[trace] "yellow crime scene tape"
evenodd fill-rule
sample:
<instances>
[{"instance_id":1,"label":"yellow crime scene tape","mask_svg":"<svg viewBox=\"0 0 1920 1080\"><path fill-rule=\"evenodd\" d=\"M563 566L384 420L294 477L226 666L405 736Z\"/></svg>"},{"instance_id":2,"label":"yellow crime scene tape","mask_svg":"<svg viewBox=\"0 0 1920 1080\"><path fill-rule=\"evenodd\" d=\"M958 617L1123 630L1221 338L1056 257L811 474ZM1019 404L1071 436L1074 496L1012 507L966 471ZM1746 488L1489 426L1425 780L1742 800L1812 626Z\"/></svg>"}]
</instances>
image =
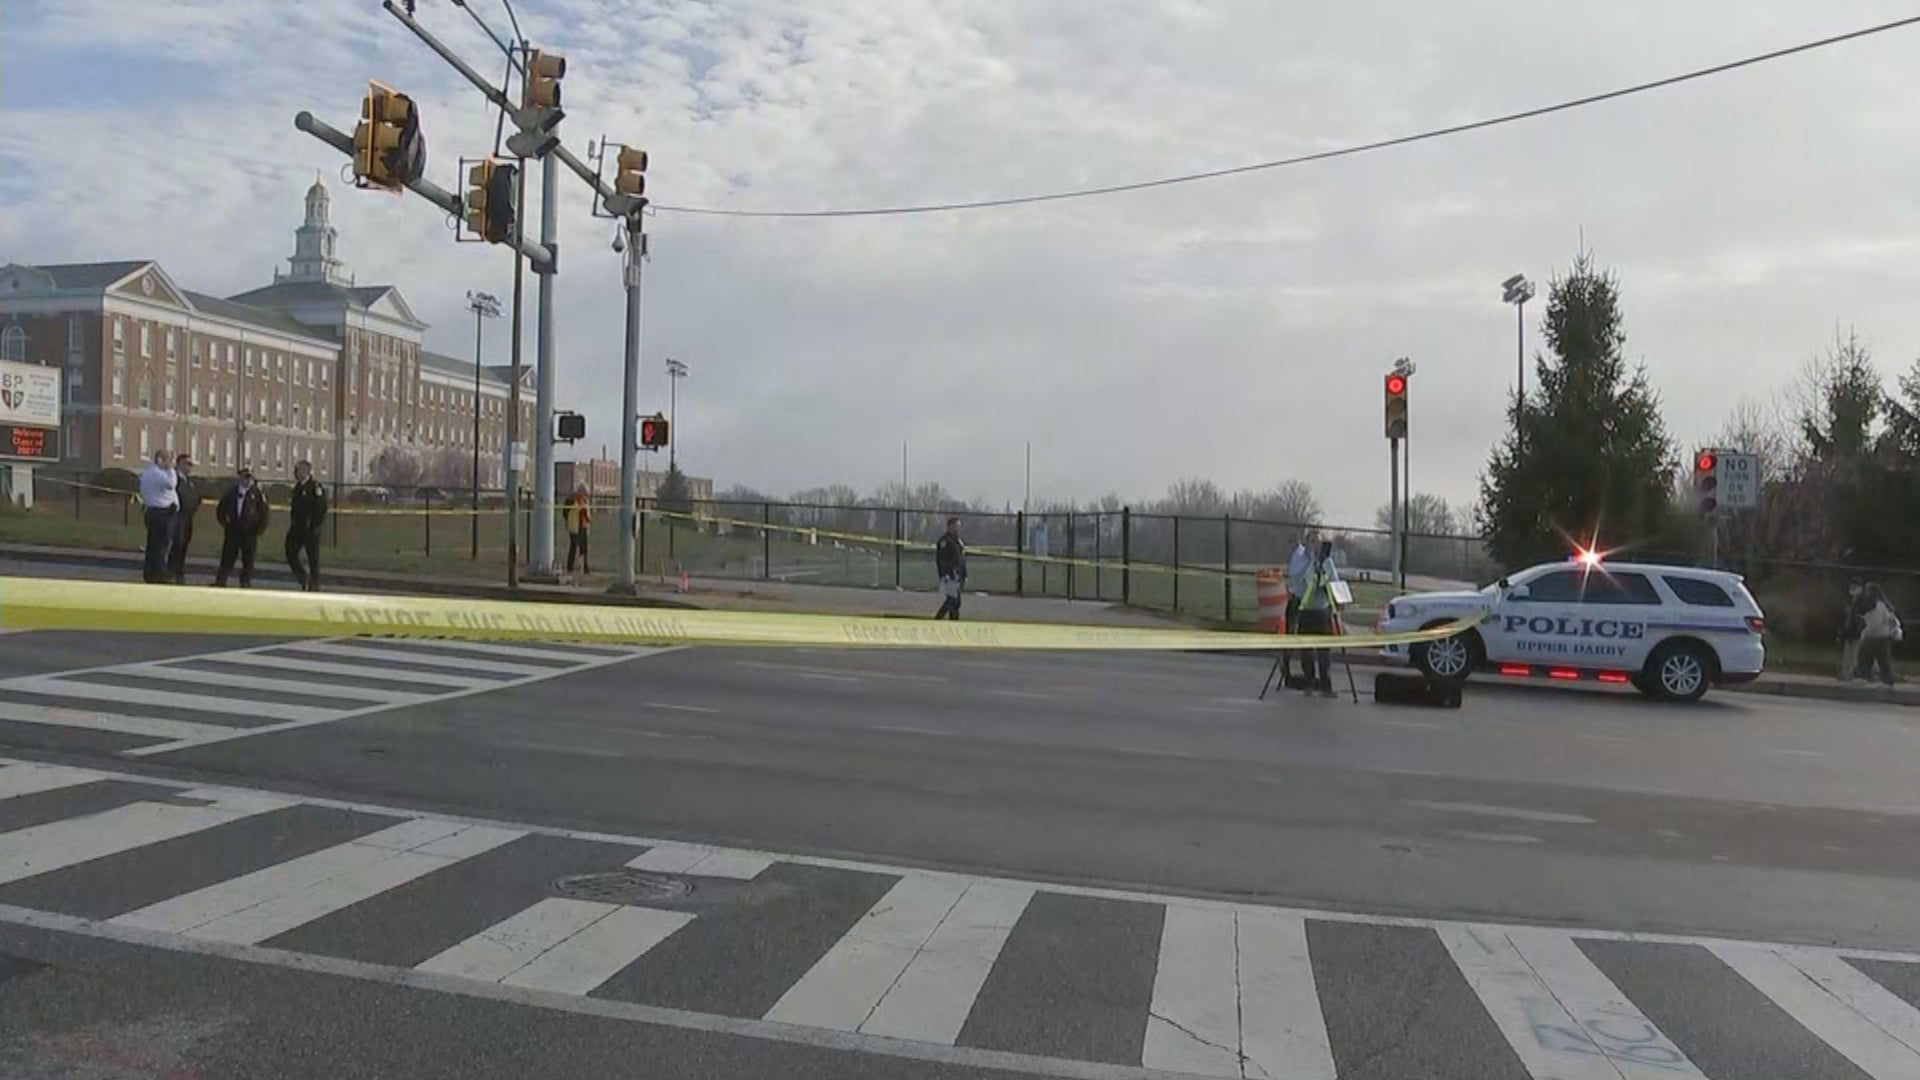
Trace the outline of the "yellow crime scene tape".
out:
<instances>
[{"instance_id":1,"label":"yellow crime scene tape","mask_svg":"<svg viewBox=\"0 0 1920 1080\"><path fill-rule=\"evenodd\" d=\"M1375 648L1442 639L1480 622L1480 616L1418 631L1334 636L1026 623L925 621L868 616L695 610L421 597L299 593L0 576L0 630L57 629L86 631L303 637L366 636L650 645L913 647L997 650L1223 651Z\"/></svg>"}]
</instances>

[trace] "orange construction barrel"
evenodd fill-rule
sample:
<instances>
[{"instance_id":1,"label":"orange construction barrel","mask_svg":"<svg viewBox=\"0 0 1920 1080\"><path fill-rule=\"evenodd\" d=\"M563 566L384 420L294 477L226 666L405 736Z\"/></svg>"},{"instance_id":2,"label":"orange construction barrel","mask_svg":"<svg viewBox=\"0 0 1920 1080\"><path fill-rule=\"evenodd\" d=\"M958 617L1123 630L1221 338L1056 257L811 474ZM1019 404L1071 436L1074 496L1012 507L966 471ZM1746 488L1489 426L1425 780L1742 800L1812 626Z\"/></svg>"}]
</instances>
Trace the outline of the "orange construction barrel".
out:
<instances>
[{"instance_id":1,"label":"orange construction barrel","mask_svg":"<svg viewBox=\"0 0 1920 1080\"><path fill-rule=\"evenodd\" d=\"M1260 629L1278 634L1287 632L1285 613L1289 596L1286 570L1277 568L1261 569L1256 573L1256 586Z\"/></svg>"}]
</instances>

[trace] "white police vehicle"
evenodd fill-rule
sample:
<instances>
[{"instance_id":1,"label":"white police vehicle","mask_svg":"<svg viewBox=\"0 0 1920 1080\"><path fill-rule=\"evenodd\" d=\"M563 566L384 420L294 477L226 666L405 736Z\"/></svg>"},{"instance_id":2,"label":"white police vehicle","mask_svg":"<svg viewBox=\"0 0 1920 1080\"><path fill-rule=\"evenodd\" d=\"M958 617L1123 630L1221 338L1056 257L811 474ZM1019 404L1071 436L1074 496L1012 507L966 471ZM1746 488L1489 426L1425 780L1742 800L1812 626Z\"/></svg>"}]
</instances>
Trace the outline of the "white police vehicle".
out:
<instances>
[{"instance_id":1,"label":"white police vehicle","mask_svg":"<svg viewBox=\"0 0 1920 1080\"><path fill-rule=\"evenodd\" d=\"M1739 575L1709 569L1604 561L1588 552L1569 561L1531 567L1476 591L1411 594L1395 598L1383 610L1379 629L1390 632L1421 629L1484 613L1486 617L1473 628L1441 641L1386 648L1388 655L1411 663L1430 678L1459 683L1473 673L1632 685L1650 697L1697 701L1710 686L1751 681L1764 669L1764 616Z\"/></svg>"}]
</instances>

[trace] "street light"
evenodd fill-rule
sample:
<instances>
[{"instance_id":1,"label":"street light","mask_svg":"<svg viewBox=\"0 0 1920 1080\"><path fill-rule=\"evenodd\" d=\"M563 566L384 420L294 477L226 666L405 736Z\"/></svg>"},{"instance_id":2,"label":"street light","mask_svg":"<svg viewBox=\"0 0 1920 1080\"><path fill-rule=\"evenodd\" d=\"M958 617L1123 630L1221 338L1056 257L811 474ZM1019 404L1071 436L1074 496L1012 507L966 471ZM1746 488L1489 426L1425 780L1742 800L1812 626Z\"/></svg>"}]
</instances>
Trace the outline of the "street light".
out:
<instances>
[{"instance_id":1,"label":"street light","mask_svg":"<svg viewBox=\"0 0 1920 1080\"><path fill-rule=\"evenodd\" d=\"M489 293L468 290L466 294L468 308L476 315L476 334L474 364L475 371L473 397L472 536L472 559L477 561L479 550L480 446L482 343L483 319L501 317L500 301Z\"/></svg>"},{"instance_id":2,"label":"street light","mask_svg":"<svg viewBox=\"0 0 1920 1080\"><path fill-rule=\"evenodd\" d=\"M669 431L675 434L669 440L669 471L676 467L676 449L678 441L677 408L677 382L689 375L688 365L670 357L665 360L667 374L670 378L670 394Z\"/></svg>"},{"instance_id":3,"label":"street light","mask_svg":"<svg viewBox=\"0 0 1920 1080\"><path fill-rule=\"evenodd\" d=\"M1516 274L1502 282L1503 302L1516 305L1518 334L1517 367L1517 396L1521 409L1525 405L1524 304L1535 295L1535 285L1522 274Z\"/></svg>"}]
</instances>

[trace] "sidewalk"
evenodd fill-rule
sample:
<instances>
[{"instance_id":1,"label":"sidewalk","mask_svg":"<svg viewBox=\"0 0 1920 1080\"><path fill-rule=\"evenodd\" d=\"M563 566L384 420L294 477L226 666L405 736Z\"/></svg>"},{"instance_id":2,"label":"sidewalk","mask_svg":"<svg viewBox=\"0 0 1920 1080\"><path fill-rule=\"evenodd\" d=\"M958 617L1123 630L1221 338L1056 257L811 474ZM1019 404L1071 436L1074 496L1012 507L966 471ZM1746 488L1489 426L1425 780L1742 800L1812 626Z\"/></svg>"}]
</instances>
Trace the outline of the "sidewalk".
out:
<instances>
[{"instance_id":1,"label":"sidewalk","mask_svg":"<svg viewBox=\"0 0 1920 1080\"><path fill-rule=\"evenodd\" d=\"M523 584L517 593L502 583L349 569L323 569L323 579L329 588L377 593L628 606L832 614L926 619L939 602L934 593L691 577L686 593L655 578L640 578L640 596L612 596L601 585ZM1096 601L968 593L964 608L967 618L980 620L1162 628L1186 624L1172 616ZM142 563L139 554L0 543L0 573L137 581ZM1909 679L1891 687L1857 682L1844 685L1831 677L1790 673L1768 673L1752 683L1726 687L1723 692L1920 707L1920 684ZM263 561L255 579L268 587L292 588L292 579L285 569ZM205 582L218 567L210 558L189 559L190 577ZM1350 656L1356 667L1387 667L1384 659L1361 651ZM1370 619L1354 621L1356 626L1370 625Z\"/></svg>"}]
</instances>

